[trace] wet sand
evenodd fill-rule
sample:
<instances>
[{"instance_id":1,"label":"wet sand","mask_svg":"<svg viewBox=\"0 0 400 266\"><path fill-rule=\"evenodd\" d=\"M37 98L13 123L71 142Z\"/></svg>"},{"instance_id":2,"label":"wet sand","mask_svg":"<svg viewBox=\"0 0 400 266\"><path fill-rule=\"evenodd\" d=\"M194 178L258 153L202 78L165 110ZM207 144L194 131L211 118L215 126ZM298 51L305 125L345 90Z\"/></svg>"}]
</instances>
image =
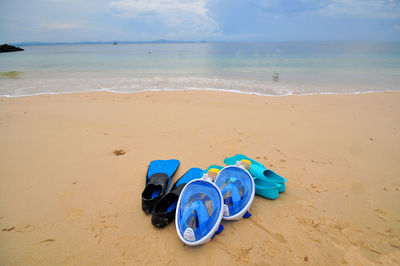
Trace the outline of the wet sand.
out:
<instances>
[{"instance_id":1,"label":"wet sand","mask_svg":"<svg viewBox=\"0 0 400 266\"><path fill-rule=\"evenodd\" d=\"M0 265L58 265L215 264L287 265L300 264L322 265L341 264L361 265L376 264L400 264L400 93L375 93L355 95L326 95L269 97L221 92L182 91L178 92L145 92L132 94L88 93L38 96L0 99ZM252 217L235 222L223 222L225 230L206 245L196 248L185 246L179 239L173 224L162 230L152 227L149 216L141 211L141 198L147 166L151 160L177 158L182 162L174 181L192 167L206 168L211 164L223 164L223 158L242 153L254 158L288 179L287 189L276 201L256 197L251 208ZM116 157L113 151L123 149L125 153Z\"/></svg>"}]
</instances>

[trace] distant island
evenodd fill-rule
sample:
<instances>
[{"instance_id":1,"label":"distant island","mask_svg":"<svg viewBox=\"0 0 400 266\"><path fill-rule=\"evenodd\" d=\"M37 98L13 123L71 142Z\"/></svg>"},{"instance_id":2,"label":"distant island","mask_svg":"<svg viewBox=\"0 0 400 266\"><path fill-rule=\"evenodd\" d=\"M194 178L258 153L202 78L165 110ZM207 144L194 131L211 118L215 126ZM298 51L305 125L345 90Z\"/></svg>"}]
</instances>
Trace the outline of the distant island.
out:
<instances>
[{"instance_id":1,"label":"distant island","mask_svg":"<svg viewBox=\"0 0 400 266\"><path fill-rule=\"evenodd\" d=\"M24 51L24 49L19 47L14 46L6 44L2 44L4 45L0 45L0 53L11 52Z\"/></svg>"},{"instance_id":2,"label":"distant island","mask_svg":"<svg viewBox=\"0 0 400 266\"><path fill-rule=\"evenodd\" d=\"M76 42L23 42L13 43L13 45L23 46L27 46L48 45L69 45L100 44L108 44L112 45L121 44L164 44L173 43L171 44L178 43L207 43L207 41L181 41L161 40L156 40L152 41L102 41L94 42L90 41Z\"/></svg>"}]
</instances>

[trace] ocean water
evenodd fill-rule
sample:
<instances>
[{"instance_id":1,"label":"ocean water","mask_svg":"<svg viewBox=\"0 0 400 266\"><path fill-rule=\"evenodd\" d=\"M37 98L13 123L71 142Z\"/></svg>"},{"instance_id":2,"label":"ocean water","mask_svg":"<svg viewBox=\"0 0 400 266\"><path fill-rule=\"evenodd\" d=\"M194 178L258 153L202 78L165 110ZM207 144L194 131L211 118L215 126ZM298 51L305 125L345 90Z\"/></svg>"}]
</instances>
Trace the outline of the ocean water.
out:
<instances>
[{"instance_id":1,"label":"ocean water","mask_svg":"<svg viewBox=\"0 0 400 266\"><path fill-rule=\"evenodd\" d=\"M400 91L400 43L390 42L230 42L224 43L123 44L51 45L25 46L23 52L7 53L0 54L0 96L14 97L30 95L90 91L108 91L126 93L147 90L164 90L205 89L225 90L279 96L296 94L345 93L358 93L374 91Z\"/></svg>"}]
</instances>

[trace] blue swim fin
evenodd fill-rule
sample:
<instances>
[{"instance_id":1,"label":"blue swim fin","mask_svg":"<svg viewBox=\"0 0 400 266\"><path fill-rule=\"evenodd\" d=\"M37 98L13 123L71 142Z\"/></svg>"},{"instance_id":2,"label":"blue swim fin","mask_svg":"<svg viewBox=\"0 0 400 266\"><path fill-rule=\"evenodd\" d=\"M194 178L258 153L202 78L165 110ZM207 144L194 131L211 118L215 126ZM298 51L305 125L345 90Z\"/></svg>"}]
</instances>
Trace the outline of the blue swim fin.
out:
<instances>
[{"instance_id":1,"label":"blue swim fin","mask_svg":"<svg viewBox=\"0 0 400 266\"><path fill-rule=\"evenodd\" d=\"M145 184L145 188L142 193L142 210L148 213L151 213L153 209L155 204L162 196L165 192L168 187L172 177L175 173L178 168L180 163L179 160L173 159L169 160L155 160L151 162L148 168Z\"/></svg>"}]
</instances>

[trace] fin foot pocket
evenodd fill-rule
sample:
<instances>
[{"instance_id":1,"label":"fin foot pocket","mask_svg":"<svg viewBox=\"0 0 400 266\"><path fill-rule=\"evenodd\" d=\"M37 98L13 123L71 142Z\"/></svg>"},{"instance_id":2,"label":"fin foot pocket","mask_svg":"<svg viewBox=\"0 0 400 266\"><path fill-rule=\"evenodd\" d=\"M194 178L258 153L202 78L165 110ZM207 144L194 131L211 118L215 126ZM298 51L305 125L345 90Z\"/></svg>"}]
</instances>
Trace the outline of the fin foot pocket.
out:
<instances>
[{"instance_id":1,"label":"fin foot pocket","mask_svg":"<svg viewBox=\"0 0 400 266\"><path fill-rule=\"evenodd\" d=\"M147 213L151 213L156 203L161 199L168 187L170 183L172 177L175 173L179 166L180 162L174 158L170 160L156 160L151 162L148 168L145 183L145 187L142 193L142 210Z\"/></svg>"}]
</instances>

